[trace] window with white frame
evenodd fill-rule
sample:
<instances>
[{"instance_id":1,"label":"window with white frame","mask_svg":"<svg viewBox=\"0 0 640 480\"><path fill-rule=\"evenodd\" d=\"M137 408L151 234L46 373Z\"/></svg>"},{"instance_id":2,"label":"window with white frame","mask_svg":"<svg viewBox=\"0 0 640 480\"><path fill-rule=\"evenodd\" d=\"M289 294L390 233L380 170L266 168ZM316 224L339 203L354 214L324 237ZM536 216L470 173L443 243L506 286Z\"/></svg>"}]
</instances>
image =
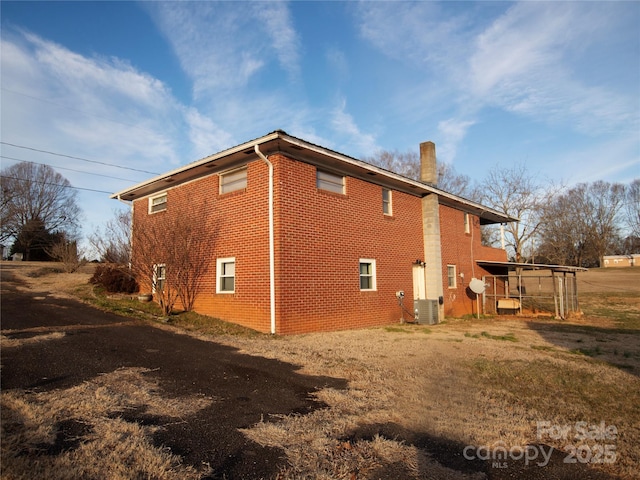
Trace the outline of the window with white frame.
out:
<instances>
[{"instance_id":1,"label":"window with white frame","mask_svg":"<svg viewBox=\"0 0 640 480\"><path fill-rule=\"evenodd\" d=\"M149 198L149 213L156 213L167 209L167 192L161 194L153 196Z\"/></svg>"},{"instance_id":2,"label":"window with white frame","mask_svg":"<svg viewBox=\"0 0 640 480\"><path fill-rule=\"evenodd\" d=\"M447 265L448 288L456 288L457 286L456 266L454 265Z\"/></svg>"},{"instance_id":3,"label":"window with white frame","mask_svg":"<svg viewBox=\"0 0 640 480\"><path fill-rule=\"evenodd\" d=\"M153 267L153 278L152 293L158 293L163 292L165 286L166 280L166 264L155 264Z\"/></svg>"},{"instance_id":4,"label":"window with white frame","mask_svg":"<svg viewBox=\"0 0 640 480\"><path fill-rule=\"evenodd\" d=\"M376 261L373 259L360 259L359 264L360 291L369 291L376 290Z\"/></svg>"},{"instance_id":5,"label":"window with white frame","mask_svg":"<svg viewBox=\"0 0 640 480\"><path fill-rule=\"evenodd\" d=\"M383 188L382 191L382 197L383 213L386 215L392 215L392 194L391 190Z\"/></svg>"},{"instance_id":6,"label":"window with white frame","mask_svg":"<svg viewBox=\"0 0 640 480\"><path fill-rule=\"evenodd\" d=\"M247 185L247 167L245 166L240 168L221 173L219 174L220 182L220 194L223 194L243 189L245 189Z\"/></svg>"},{"instance_id":7,"label":"window with white frame","mask_svg":"<svg viewBox=\"0 0 640 480\"><path fill-rule=\"evenodd\" d=\"M335 193L344 194L345 177L340 175L319 170L317 170L317 188Z\"/></svg>"},{"instance_id":8,"label":"window with white frame","mask_svg":"<svg viewBox=\"0 0 640 480\"><path fill-rule=\"evenodd\" d=\"M464 213L464 232L468 234L470 233L471 229L470 221L470 217L469 213Z\"/></svg>"},{"instance_id":9,"label":"window with white frame","mask_svg":"<svg viewBox=\"0 0 640 480\"><path fill-rule=\"evenodd\" d=\"M221 258L217 259L217 270L216 292L219 293L235 293L235 259L233 256L228 258Z\"/></svg>"}]
</instances>

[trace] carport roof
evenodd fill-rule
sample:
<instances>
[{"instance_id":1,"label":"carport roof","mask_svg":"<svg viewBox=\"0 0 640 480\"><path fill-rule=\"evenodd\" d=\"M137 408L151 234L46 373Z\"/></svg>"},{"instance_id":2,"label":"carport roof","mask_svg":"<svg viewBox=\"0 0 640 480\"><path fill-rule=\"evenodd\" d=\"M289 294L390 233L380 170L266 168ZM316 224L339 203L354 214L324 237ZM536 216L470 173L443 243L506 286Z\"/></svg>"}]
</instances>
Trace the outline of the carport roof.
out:
<instances>
[{"instance_id":1,"label":"carport roof","mask_svg":"<svg viewBox=\"0 0 640 480\"><path fill-rule=\"evenodd\" d=\"M568 273L574 273L582 271L588 271L588 268L563 265L543 264L537 264L518 262L511 262L489 261L479 260L475 263L483 267L505 267L512 271L518 268L525 270L548 270L553 272Z\"/></svg>"}]
</instances>

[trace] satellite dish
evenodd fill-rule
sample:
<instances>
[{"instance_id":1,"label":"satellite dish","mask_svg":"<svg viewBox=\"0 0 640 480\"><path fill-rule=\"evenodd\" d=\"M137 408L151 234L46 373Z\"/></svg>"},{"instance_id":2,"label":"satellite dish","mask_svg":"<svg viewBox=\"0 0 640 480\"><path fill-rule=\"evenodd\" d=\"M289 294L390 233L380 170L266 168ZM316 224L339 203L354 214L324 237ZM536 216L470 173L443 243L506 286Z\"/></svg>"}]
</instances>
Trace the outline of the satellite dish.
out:
<instances>
[{"instance_id":1,"label":"satellite dish","mask_svg":"<svg viewBox=\"0 0 640 480\"><path fill-rule=\"evenodd\" d=\"M484 293L485 289L485 283L481 280L476 278L472 278L469 284L469 289L476 294L480 294Z\"/></svg>"}]
</instances>

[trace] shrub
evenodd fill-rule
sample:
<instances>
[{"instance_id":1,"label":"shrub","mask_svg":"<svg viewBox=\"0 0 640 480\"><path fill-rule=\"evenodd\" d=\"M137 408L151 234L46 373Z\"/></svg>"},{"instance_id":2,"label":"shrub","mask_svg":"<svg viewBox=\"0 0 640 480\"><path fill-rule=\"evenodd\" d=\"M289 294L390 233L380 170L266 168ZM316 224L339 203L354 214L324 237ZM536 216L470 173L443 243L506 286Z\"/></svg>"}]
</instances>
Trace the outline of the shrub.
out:
<instances>
[{"instance_id":1,"label":"shrub","mask_svg":"<svg viewBox=\"0 0 640 480\"><path fill-rule=\"evenodd\" d=\"M131 274L126 267L111 265L98 265L93 275L90 279L89 282L95 285L101 285L108 293L133 293L138 291L138 285L135 279Z\"/></svg>"}]
</instances>

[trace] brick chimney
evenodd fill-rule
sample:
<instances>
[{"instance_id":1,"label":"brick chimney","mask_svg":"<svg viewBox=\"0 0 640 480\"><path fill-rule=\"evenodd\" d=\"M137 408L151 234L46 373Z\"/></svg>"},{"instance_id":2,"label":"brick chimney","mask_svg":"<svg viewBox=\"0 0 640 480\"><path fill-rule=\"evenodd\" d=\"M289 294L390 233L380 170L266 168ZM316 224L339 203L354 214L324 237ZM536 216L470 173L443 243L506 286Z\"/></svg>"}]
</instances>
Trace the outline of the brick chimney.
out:
<instances>
[{"instance_id":1,"label":"brick chimney","mask_svg":"<svg viewBox=\"0 0 640 480\"><path fill-rule=\"evenodd\" d=\"M437 193L426 194L421 200L422 206L422 215L424 256L426 264L425 272L426 299L439 300L443 298L443 275L441 245L442 241L440 232L439 209L439 202ZM420 181L436 186L437 182L436 154L434 142L429 141L420 144L420 160L421 164ZM438 301L439 320L444 319L444 306Z\"/></svg>"},{"instance_id":2,"label":"brick chimney","mask_svg":"<svg viewBox=\"0 0 640 480\"><path fill-rule=\"evenodd\" d=\"M436 157L435 144L431 141L420 143L420 181L427 183L434 185L437 185L437 172Z\"/></svg>"}]
</instances>

